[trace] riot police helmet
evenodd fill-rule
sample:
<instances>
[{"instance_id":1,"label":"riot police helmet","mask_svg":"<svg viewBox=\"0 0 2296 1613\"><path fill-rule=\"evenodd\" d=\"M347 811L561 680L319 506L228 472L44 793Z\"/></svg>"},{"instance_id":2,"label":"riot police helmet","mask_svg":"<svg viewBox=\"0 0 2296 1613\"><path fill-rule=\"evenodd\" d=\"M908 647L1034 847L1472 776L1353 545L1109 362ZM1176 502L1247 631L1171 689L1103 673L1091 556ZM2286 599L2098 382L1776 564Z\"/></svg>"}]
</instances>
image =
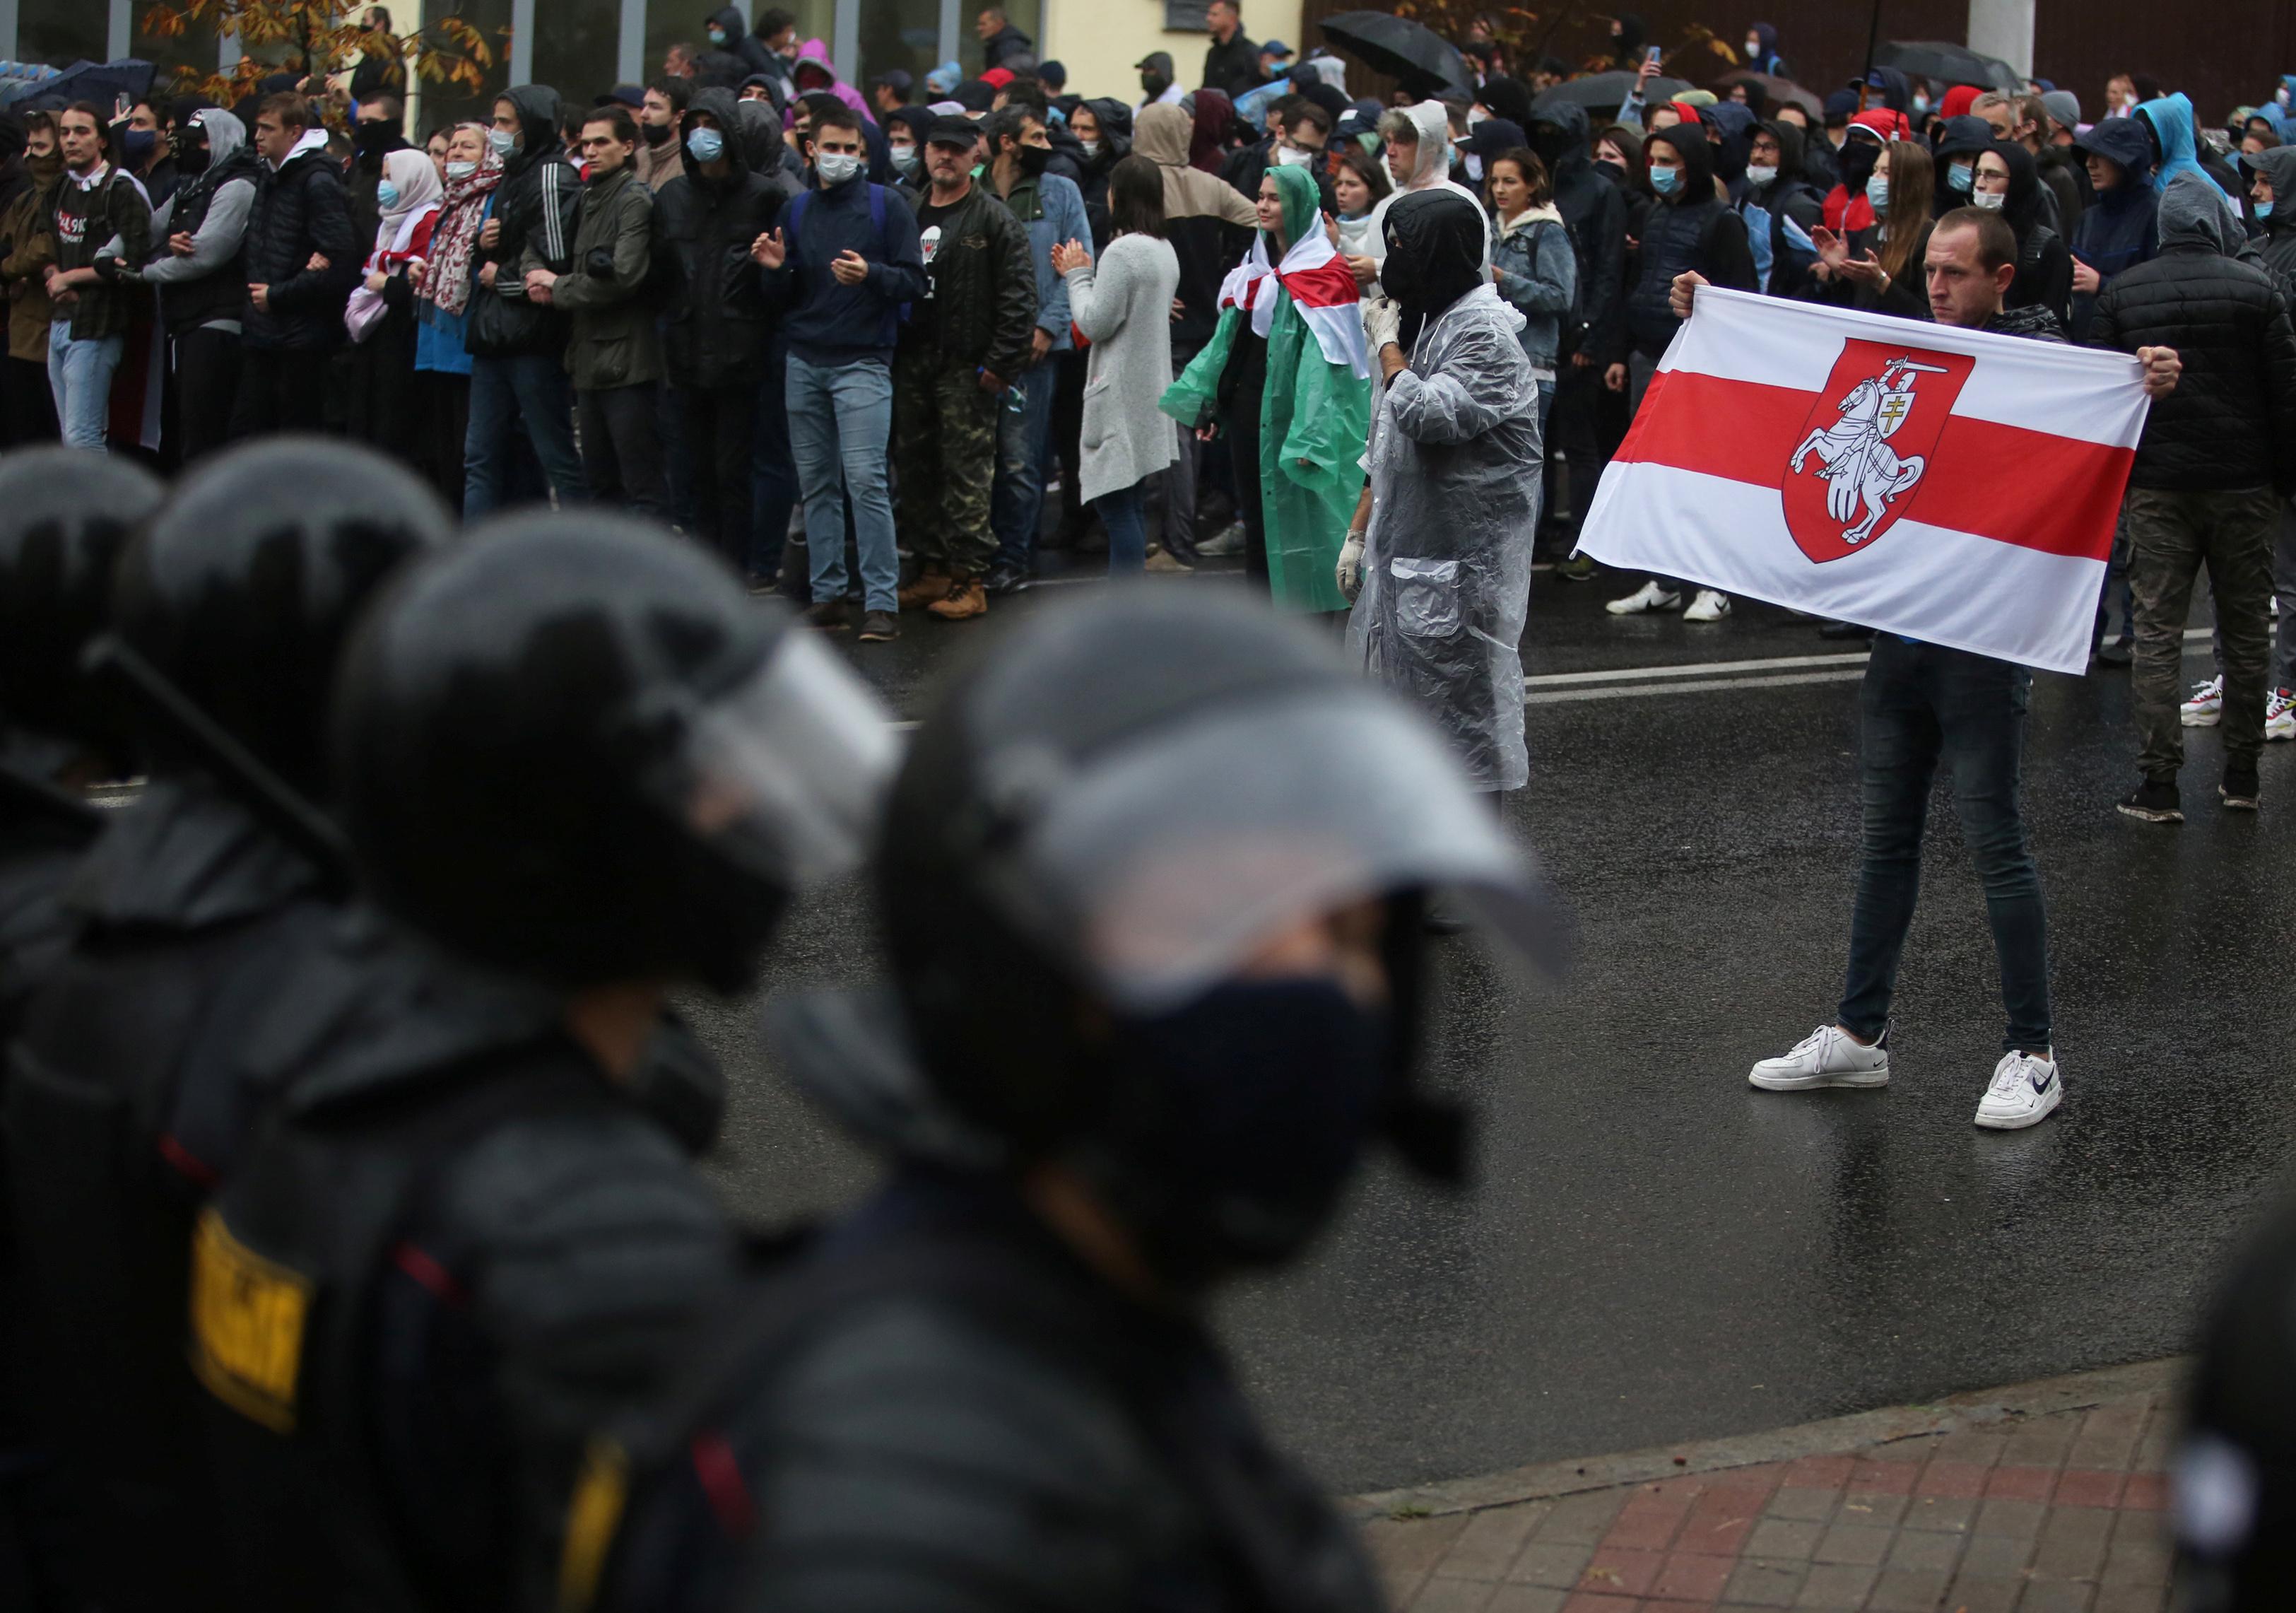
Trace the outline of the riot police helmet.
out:
<instances>
[{"instance_id":1,"label":"riot police helmet","mask_svg":"<svg viewBox=\"0 0 2296 1613\"><path fill-rule=\"evenodd\" d=\"M879 856L881 913L902 1012L924 1082L970 1129L1001 1140L1012 1161L1058 1156L1092 1173L1168 1277L1185 1280L1288 1257L1324 1222L1363 1145L1382 1134L1431 1173L1459 1172L1456 1131L1416 1082L1423 898L1439 886L1458 891L1511 949L1552 962L1562 934L1535 874L1425 720L1350 671L1305 630L1241 601L1119 598L1033 620L951 688L920 726L889 806ZM1247 959L1285 926L1365 902L1382 904L1386 1001L1368 1012L1311 982L1241 979Z\"/></svg>"},{"instance_id":2,"label":"riot police helmet","mask_svg":"<svg viewBox=\"0 0 2296 1613\"><path fill-rule=\"evenodd\" d=\"M352 624L381 582L411 557L443 547L454 534L454 519L433 490L402 465L365 447L312 436L282 436L232 449L191 471L121 562L115 607L119 638L183 697L291 786L316 800L326 796L326 712L340 653Z\"/></svg>"},{"instance_id":3,"label":"riot police helmet","mask_svg":"<svg viewBox=\"0 0 2296 1613\"><path fill-rule=\"evenodd\" d=\"M899 747L884 710L859 679L782 611L754 603L718 561L643 523L611 512L503 516L408 574L363 627L346 662L335 744L346 822L367 885L383 905L467 957L571 991L629 979L693 980L726 992L741 986L793 895L859 864Z\"/></svg>"},{"instance_id":4,"label":"riot police helmet","mask_svg":"<svg viewBox=\"0 0 2296 1613\"><path fill-rule=\"evenodd\" d=\"M53 445L21 449L0 457L0 720L49 738L119 759L122 724L80 662L86 646L110 623L115 573L121 553L166 496L161 481L124 457L98 457Z\"/></svg>"}]
</instances>

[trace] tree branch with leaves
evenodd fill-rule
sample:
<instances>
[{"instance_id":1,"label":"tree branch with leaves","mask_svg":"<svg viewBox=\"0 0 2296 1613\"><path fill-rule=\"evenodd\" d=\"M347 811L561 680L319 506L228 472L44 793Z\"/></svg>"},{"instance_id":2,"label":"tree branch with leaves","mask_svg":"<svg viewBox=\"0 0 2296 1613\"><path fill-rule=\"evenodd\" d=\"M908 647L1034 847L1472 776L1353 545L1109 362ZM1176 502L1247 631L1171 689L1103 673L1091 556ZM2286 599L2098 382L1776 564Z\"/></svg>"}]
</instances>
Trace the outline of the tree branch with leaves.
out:
<instances>
[{"instance_id":1,"label":"tree branch with leaves","mask_svg":"<svg viewBox=\"0 0 2296 1613\"><path fill-rule=\"evenodd\" d=\"M145 9L138 27L150 37L171 39L206 34L219 41L234 36L243 54L233 68L210 74L179 68L175 86L178 93L201 93L228 106L253 93L262 79L283 70L302 73L306 93L320 95L330 75L346 72L355 61L380 61L383 86L404 95L410 70L416 78L479 95L500 52L479 29L453 13L403 37L365 27L365 6L348 10L337 0L161 0ZM264 58L283 45L291 60L283 65Z\"/></svg>"}]
</instances>

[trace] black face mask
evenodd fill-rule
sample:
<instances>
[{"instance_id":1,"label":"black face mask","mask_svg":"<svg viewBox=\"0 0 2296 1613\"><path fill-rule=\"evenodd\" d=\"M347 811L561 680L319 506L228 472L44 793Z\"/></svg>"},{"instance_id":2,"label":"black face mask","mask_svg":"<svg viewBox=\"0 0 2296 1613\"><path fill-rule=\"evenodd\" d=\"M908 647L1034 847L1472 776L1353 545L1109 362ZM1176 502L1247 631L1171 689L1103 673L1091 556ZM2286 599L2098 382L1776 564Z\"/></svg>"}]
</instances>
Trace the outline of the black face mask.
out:
<instances>
[{"instance_id":1,"label":"black face mask","mask_svg":"<svg viewBox=\"0 0 2296 1613\"><path fill-rule=\"evenodd\" d=\"M645 144L652 146L659 146L670 139L673 130L669 125L657 125L650 123L641 123L641 128Z\"/></svg>"},{"instance_id":2,"label":"black face mask","mask_svg":"<svg viewBox=\"0 0 2296 1613\"><path fill-rule=\"evenodd\" d=\"M1231 980L1168 1015L1120 1021L1112 1038L1108 1085L1112 1103L1086 1169L1102 1177L1120 1214L1141 1238L1153 1265L1170 1280L1192 1288L1231 1270L1278 1263L1293 1256L1327 1223L1380 1118L1390 1030L1385 1014L1366 1011L1328 979Z\"/></svg>"},{"instance_id":3,"label":"black face mask","mask_svg":"<svg viewBox=\"0 0 2296 1613\"><path fill-rule=\"evenodd\" d=\"M1017 157L1021 172L1028 177L1038 177L1045 173L1052 153L1049 148L1026 145L1018 148Z\"/></svg>"},{"instance_id":4,"label":"black face mask","mask_svg":"<svg viewBox=\"0 0 2296 1613\"><path fill-rule=\"evenodd\" d=\"M200 175L208 168L211 154L205 144L183 141L179 136L176 142L176 162L179 173L187 177Z\"/></svg>"},{"instance_id":5,"label":"black face mask","mask_svg":"<svg viewBox=\"0 0 2296 1613\"><path fill-rule=\"evenodd\" d=\"M1148 99L1153 101L1161 96L1170 86L1171 80L1161 74L1144 71L1141 76L1141 83Z\"/></svg>"},{"instance_id":6,"label":"black face mask","mask_svg":"<svg viewBox=\"0 0 2296 1613\"><path fill-rule=\"evenodd\" d=\"M397 132L390 123L383 121L366 121L355 124L353 131L354 150L362 156L379 156L395 149L391 142Z\"/></svg>"},{"instance_id":7,"label":"black face mask","mask_svg":"<svg viewBox=\"0 0 2296 1613\"><path fill-rule=\"evenodd\" d=\"M1626 187L1628 183L1628 172L1624 163L1598 159L1594 165L1597 169L1605 170L1605 177L1622 188Z\"/></svg>"}]
</instances>

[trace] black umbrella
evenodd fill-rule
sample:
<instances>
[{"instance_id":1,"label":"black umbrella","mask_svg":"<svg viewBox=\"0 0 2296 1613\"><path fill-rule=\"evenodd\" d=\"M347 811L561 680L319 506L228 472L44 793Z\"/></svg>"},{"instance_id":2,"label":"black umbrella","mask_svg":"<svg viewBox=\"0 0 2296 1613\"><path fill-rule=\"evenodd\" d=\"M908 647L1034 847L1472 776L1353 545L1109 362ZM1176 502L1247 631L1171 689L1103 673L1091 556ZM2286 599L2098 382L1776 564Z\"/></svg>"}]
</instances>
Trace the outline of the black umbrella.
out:
<instances>
[{"instance_id":1,"label":"black umbrella","mask_svg":"<svg viewBox=\"0 0 2296 1613\"><path fill-rule=\"evenodd\" d=\"M1617 70L1593 74L1563 81L1541 93L1532 103L1531 112L1535 119L1543 107L1570 103L1613 116L1638 81L1636 73ZM1655 75L1644 84L1644 92L1647 104L1661 104L1692 87L1685 80Z\"/></svg>"},{"instance_id":2,"label":"black umbrella","mask_svg":"<svg viewBox=\"0 0 2296 1613\"><path fill-rule=\"evenodd\" d=\"M1874 65L1892 67L1912 78L1923 78L1948 84L2021 92L2025 81L2007 62L1948 42L1925 41L1885 41L1878 46L1874 56Z\"/></svg>"},{"instance_id":3,"label":"black umbrella","mask_svg":"<svg viewBox=\"0 0 2296 1613\"><path fill-rule=\"evenodd\" d=\"M1421 23L1384 12L1357 11L1325 17L1320 25L1328 42L1355 57L1374 71L1395 78L1404 88L1431 99L1447 91L1472 95L1473 80L1458 49Z\"/></svg>"},{"instance_id":4,"label":"black umbrella","mask_svg":"<svg viewBox=\"0 0 2296 1613\"><path fill-rule=\"evenodd\" d=\"M12 86L4 103L21 110L57 110L73 101L87 101L108 111L123 94L132 102L142 99L148 92L156 71L152 63L131 58L103 63L82 60L45 79Z\"/></svg>"}]
</instances>

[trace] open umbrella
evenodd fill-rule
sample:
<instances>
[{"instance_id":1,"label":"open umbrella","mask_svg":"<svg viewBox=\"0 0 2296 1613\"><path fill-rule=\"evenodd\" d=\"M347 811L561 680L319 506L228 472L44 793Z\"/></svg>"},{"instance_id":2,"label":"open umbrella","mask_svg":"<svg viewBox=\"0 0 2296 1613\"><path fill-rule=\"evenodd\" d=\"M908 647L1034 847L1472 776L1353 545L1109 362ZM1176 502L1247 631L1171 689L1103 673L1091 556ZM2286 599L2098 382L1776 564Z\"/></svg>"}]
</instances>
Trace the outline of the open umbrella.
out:
<instances>
[{"instance_id":1,"label":"open umbrella","mask_svg":"<svg viewBox=\"0 0 2296 1613\"><path fill-rule=\"evenodd\" d=\"M1718 95L1726 98L1728 90L1737 83L1745 82L1761 91L1773 108L1789 103L1800 105L1814 121L1823 117L1824 106L1822 97L1792 80L1742 68L1725 73L1711 85Z\"/></svg>"},{"instance_id":2,"label":"open umbrella","mask_svg":"<svg viewBox=\"0 0 2296 1613\"><path fill-rule=\"evenodd\" d=\"M1458 49L1421 23L1384 12L1360 11L1332 15L1320 21L1324 35L1332 45L1361 61L1370 70L1390 77L1409 91L1431 99L1447 91L1472 94L1473 80Z\"/></svg>"},{"instance_id":3,"label":"open umbrella","mask_svg":"<svg viewBox=\"0 0 2296 1613\"><path fill-rule=\"evenodd\" d=\"M1964 85L1987 89L2022 91L2024 80L2008 63L1949 42L1926 41L1884 41L1874 50L1874 65L1892 67L1912 78L1922 78L1953 85Z\"/></svg>"},{"instance_id":4,"label":"open umbrella","mask_svg":"<svg viewBox=\"0 0 2296 1613\"><path fill-rule=\"evenodd\" d=\"M144 97L156 73L152 63L136 59L127 58L102 63L82 60L44 79L12 85L6 101L20 110L58 110L73 101L86 101L108 110L122 94L133 101Z\"/></svg>"},{"instance_id":5,"label":"open umbrella","mask_svg":"<svg viewBox=\"0 0 2296 1613\"><path fill-rule=\"evenodd\" d=\"M1613 116L1636 85L1637 74L1616 70L1569 79L1548 88L1533 100L1531 110L1534 119L1544 106L1570 103ZM1685 80L1654 75L1644 87L1647 103L1660 104L1693 87Z\"/></svg>"}]
</instances>

